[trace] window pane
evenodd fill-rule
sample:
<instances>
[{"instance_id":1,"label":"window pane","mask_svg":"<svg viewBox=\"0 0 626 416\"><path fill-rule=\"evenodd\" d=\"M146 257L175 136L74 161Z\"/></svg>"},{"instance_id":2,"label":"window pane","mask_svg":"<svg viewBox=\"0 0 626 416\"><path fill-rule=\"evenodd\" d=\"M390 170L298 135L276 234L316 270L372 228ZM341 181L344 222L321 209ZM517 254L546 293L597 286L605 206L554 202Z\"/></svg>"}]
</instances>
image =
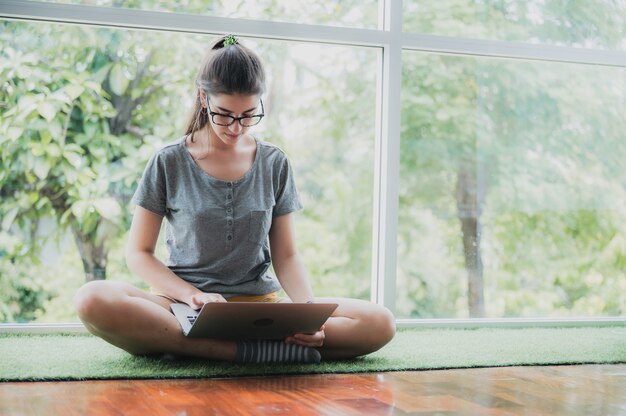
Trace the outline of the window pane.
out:
<instances>
[{"instance_id":1,"label":"window pane","mask_svg":"<svg viewBox=\"0 0 626 416\"><path fill-rule=\"evenodd\" d=\"M491 0L449 0L439 1L417 0L404 0L403 5L403 31L449 36L528 42L591 48L626 50L626 2L621 0L570 1L520 0L495 1Z\"/></svg>"},{"instance_id":2,"label":"window pane","mask_svg":"<svg viewBox=\"0 0 626 416\"><path fill-rule=\"evenodd\" d=\"M403 56L401 168L398 248L398 317L522 317L619 316L626 312L626 171L625 113L626 109L626 70L612 67L435 55L406 51Z\"/></svg>"},{"instance_id":3,"label":"window pane","mask_svg":"<svg viewBox=\"0 0 626 416\"><path fill-rule=\"evenodd\" d=\"M3 46L0 56L0 153L2 160L0 167L0 322L22 321L53 322L77 321L71 299L77 288L88 278L122 279L147 290L146 284L130 274L124 262L124 247L132 213L129 201L149 157L162 145L182 137L187 114L195 96L193 84L201 56L214 37L38 23L0 22L0 35ZM290 158L305 210L295 214L298 246L318 296L347 296L368 299L370 287L371 230L375 124L377 49L335 46L296 42L241 39L243 43L257 51L266 65L270 86L264 101L267 117L251 131L282 148ZM161 235L157 255L163 260L166 254Z\"/></svg>"},{"instance_id":4,"label":"window pane","mask_svg":"<svg viewBox=\"0 0 626 416\"><path fill-rule=\"evenodd\" d=\"M334 26L375 29L378 25L378 0L367 0L363 1L351 0L312 1L304 0L236 0L232 1L220 0L207 1L203 0L87 0L43 0L50 2L128 8L154 11L175 12L222 17L277 21L292 23L315 24Z\"/></svg>"}]
</instances>

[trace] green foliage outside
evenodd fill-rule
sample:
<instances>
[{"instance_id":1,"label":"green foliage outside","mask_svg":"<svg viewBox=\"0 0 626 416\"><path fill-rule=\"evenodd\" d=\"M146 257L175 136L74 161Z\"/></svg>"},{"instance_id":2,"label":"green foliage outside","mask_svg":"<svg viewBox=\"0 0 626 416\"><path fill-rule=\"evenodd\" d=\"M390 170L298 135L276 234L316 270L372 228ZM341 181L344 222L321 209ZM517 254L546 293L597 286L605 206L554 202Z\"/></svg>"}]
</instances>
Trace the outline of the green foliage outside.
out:
<instances>
[{"instance_id":1,"label":"green foliage outside","mask_svg":"<svg viewBox=\"0 0 626 416\"><path fill-rule=\"evenodd\" d=\"M0 263L0 322L27 322L36 318L38 313L42 311L46 303L55 297L56 293L52 291L45 285L43 276L32 276L32 265L9 260L3 257Z\"/></svg>"},{"instance_id":2,"label":"green foliage outside","mask_svg":"<svg viewBox=\"0 0 626 416\"><path fill-rule=\"evenodd\" d=\"M464 216L478 220L478 255L482 263L486 317L623 315L626 304L625 242L626 192L623 162L626 158L626 143L623 139L626 75L622 68L467 57L440 56L405 51L403 58L403 108L398 258L398 308L403 315L426 317L468 317L468 274L459 222ZM407 1L405 7L419 13L405 13L404 29L439 34L514 40L539 39L548 43L618 49L624 46L623 25L626 9L613 1L599 2L590 10L590 2L519 2L513 1L435 2ZM471 206L459 205L458 185L464 171L471 177Z\"/></svg>"},{"instance_id":3,"label":"green foliage outside","mask_svg":"<svg viewBox=\"0 0 626 416\"><path fill-rule=\"evenodd\" d=\"M450 56L405 52L403 56L402 133L398 260L398 317L465 317L480 312L480 297L469 299L468 281L480 281L484 312L488 317L623 315L626 304L626 182L620 162L626 159L623 92L626 81L624 69ZM212 37L6 21L0 27L0 103L0 217L0 321L74 322L71 296L86 279L121 279L146 289L146 285L128 272L123 259L125 236L132 214L129 202L147 160L159 146L180 137L194 91L193 81L199 60ZM371 265L377 53L375 49L245 39L265 61L271 79L266 108L268 115L256 133L283 148L291 159L306 210L296 216L298 244L318 296L369 297ZM417 25L436 24L439 30L464 33L458 26L475 18L476 7L458 6L455 16L448 16L437 2L428 2L415 17ZM496 26L508 19L501 2L481 2L481 17ZM589 22L608 33L592 32L597 44L615 44L618 36L611 27ZM56 241L61 248L59 262L41 264L45 244ZM341 9L321 15L319 23L331 23L359 4L345 1ZM590 34L578 29L561 42L582 43ZM255 2L269 17L278 5L270 0ZM42 233L41 224L49 220L56 224L54 233ZM207 3L190 3L188 11L202 13ZM510 26L522 34L528 21ZM461 226L477 222L472 234ZM163 259L166 253L160 240L158 256ZM545 11L559 16L559 8Z\"/></svg>"}]
</instances>

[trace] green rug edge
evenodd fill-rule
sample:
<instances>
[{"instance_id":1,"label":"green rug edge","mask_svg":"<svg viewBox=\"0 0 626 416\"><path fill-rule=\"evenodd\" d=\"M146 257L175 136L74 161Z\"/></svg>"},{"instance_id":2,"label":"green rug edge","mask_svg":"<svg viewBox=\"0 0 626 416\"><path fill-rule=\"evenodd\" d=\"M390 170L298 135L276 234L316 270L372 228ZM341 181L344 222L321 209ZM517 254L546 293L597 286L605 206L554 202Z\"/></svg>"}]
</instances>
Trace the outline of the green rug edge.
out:
<instances>
[{"instance_id":1,"label":"green rug edge","mask_svg":"<svg viewBox=\"0 0 626 416\"><path fill-rule=\"evenodd\" d=\"M89 334L47 334L43 335L23 334L0 334L0 381L58 381L142 379L218 378L247 376L378 372L539 365L600 364L626 363L626 326L585 328L462 329L400 329L392 342L379 351L358 359L336 362L324 362L319 365L245 365L196 359L167 360L133 356Z\"/></svg>"}]
</instances>

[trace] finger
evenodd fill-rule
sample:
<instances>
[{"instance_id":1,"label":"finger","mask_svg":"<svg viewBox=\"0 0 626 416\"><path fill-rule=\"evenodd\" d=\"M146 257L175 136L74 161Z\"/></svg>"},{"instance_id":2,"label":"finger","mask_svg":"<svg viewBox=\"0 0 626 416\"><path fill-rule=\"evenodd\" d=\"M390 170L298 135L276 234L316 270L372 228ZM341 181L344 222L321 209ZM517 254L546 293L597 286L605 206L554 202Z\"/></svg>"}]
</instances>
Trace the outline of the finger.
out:
<instances>
[{"instance_id":1,"label":"finger","mask_svg":"<svg viewBox=\"0 0 626 416\"><path fill-rule=\"evenodd\" d=\"M210 298L205 301L204 304L211 303L222 303L226 302L225 300L221 300L218 298Z\"/></svg>"},{"instance_id":2,"label":"finger","mask_svg":"<svg viewBox=\"0 0 626 416\"><path fill-rule=\"evenodd\" d=\"M314 347L319 347L323 346L323 341L308 342L300 340L297 340L297 341L293 343L295 344L307 347L311 347L316 348Z\"/></svg>"},{"instance_id":3,"label":"finger","mask_svg":"<svg viewBox=\"0 0 626 416\"><path fill-rule=\"evenodd\" d=\"M320 332L318 332L313 334L309 334L299 333L294 335L294 336L296 339L305 340L310 340L315 339L319 337Z\"/></svg>"},{"instance_id":4,"label":"finger","mask_svg":"<svg viewBox=\"0 0 626 416\"><path fill-rule=\"evenodd\" d=\"M222 295L218 294L203 294L196 297L196 302L202 305L209 303L226 302L226 300Z\"/></svg>"},{"instance_id":5,"label":"finger","mask_svg":"<svg viewBox=\"0 0 626 416\"><path fill-rule=\"evenodd\" d=\"M319 331L312 333L299 333L292 335L295 336L314 337L325 337L325 332L320 330L321 331Z\"/></svg>"},{"instance_id":6,"label":"finger","mask_svg":"<svg viewBox=\"0 0 626 416\"><path fill-rule=\"evenodd\" d=\"M203 295L197 295L199 296L194 296L193 300L194 304L198 306L198 308L202 307L204 304L208 303L209 298Z\"/></svg>"},{"instance_id":7,"label":"finger","mask_svg":"<svg viewBox=\"0 0 626 416\"><path fill-rule=\"evenodd\" d=\"M300 334L296 336L295 335L296 342L308 343L317 345L321 345L324 341L324 337L316 334L317 335L306 335Z\"/></svg>"},{"instance_id":8,"label":"finger","mask_svg":"<svg viewBox=\"0 0 626 416\"><path fill-rule=\"evenodd\" d=\"M319 332L315 334L294 334L293 336L285 338L285 342L289 344L295 344L304 346L309 347L321 347L324 343L325 336L324 336L323 332Z\"/></svg>"},{"instance_id":9,"label":"finger","mask_svg":"<svg viewBox=\"0 0 626 416\"><path fill-rule=\"evenodd\" d=\"M300 334L299 335L295 335L290 337L285 338L284 342L287 343L292 343L311 342L316 342L318 339L311 336L299 336Z\"/></svg>"}]
</instances>

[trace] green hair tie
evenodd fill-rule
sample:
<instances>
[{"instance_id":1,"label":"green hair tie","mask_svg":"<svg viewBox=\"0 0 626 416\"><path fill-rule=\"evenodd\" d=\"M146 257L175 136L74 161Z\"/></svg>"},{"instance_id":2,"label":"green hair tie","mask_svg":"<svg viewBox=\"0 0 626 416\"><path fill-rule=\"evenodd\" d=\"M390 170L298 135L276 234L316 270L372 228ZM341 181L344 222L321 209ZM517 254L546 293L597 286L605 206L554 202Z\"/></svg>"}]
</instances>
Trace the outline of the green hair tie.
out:
<instances>
[{"instance_id":1,"label":"green hair tie","mask_svg":"<svg viewBox=\"0 0 626 416\"><path fill-rule=\"evenodd\" d=\"M234 45L238 43L237 39L232 35L228 35L226 36L225 36L223 45L226 47L232 45Z\"/></svg>"}]
</instances>

